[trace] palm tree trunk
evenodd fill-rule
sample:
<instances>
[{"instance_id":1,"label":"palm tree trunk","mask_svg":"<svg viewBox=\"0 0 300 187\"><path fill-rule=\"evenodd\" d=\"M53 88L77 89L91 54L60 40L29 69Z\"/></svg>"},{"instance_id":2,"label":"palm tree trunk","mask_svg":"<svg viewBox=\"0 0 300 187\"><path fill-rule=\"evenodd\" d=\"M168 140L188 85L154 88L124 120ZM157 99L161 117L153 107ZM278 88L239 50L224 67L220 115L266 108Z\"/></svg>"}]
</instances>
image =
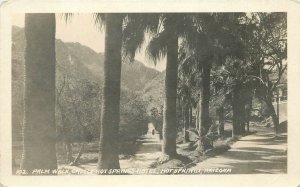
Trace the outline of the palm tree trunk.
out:
<instances>
[{"instance_id":1,"label":"palm tree trunk","mask_svg":"<svg viewBox=\"0 0 300 187\"><path fill-rule=\"evenodd\" d=\"M181 107L181 116L178 117L181 119L182 119L183 130L183 134L185 137L185 129L186 131L185 127L185 123L186 123L185 119L186 121L185 117L184 104L183 106L184 101L183 100L183 96L181 96L181 100L177 101L179 102L179 106ZM180 123L180 119L179 122L177 123Z\"/></svg>"},{"instance_id":2,"label":"palm tree trunk","mask_svg":"<svg viewBox=\"0 0 300 187\"><path fill-rule=\"evenodd\" d=\"M210 74L211 68L210 64L204 64L202 68L202 87L200 91L200 100L201 104L200 115L200 119L199 126L200 124L199 130L200 140L198 145L198 150L202 151L202 152L210 148L211 148L210 142L205 138L204 138L208 131L210 127L209 116L209 110L210 90Z\"/></svg>"},{"instance_id":3,"label":"palm tree trunk","mask_svg":"<svg viewBox=\"0 0 300 187\"><path fill-rule=\"evenodd\" d=\"M178 54L178 37L175 31L170 32L169 40L167 46L167 62L166 66L165 89L164 104L163 127L163 136L162 149L162 153L171 157L177 155L176 148L177 126L176 108L177 86L177 78L178 66L177 62Z\"/></svg>"},{"instance_id":4,"label":"palm tree trunk","mask_svg":"<svg viewBox=\"0 0 300 187\"><path fill-rule=\"evenodd\" d=\"M199 126L200 122L200 119L199 121L200 117L199 118L200 111L200 99L197 103L196 112L196 119L195 126L199 133L199 129L200 125Z\"/></svg>"},{"instance_id":5,"label":"palm tree trunk","mask_svg":"<svg viewBox=\"0 0 300 187\"><path fill-rule=\"evenodd\" d=\"M240 127L241 133L241 134L245 134L246 132L246 128L245 130L246 124L246 119L245 121L246 117L245 119L246 115L245 106L245 101L244 103L243 98L241 98L240 103L240 108L239 106L240 110L240 116L241 124L240 122L241 129Z\"/></svg>"},{"instance_id":6,"label":"palm tree trunk","mask_svg":"<svg viewBox=\"0 0 300 187\"><path fill-rule=\"evenodd\" d=\"M23 151L21 165L21 169L27 170L29 175L35 169L56 169L57 167L56 151L55 146L56 142L55 111L55 61L55 14L25 14L25 36L26 40L25 61L25 111L23 129Z\"/></svg>"},{"instance_id":7,"label":"palm tree trunk","mask_svg":"<svg viewBox=\"0 0 300 187\"><path fill-rule=\"evenodd\" d=\"M203 129L201 131L202 135L206 134L210 126L209 121L209 109L210 91L210 72L211 68L210 65L204 65L203 68L203 77L202 75L203 82L203 86L201 92L202 92L201 97L202 95L201 102L201 109L202 107L201 114L201 127L203 127Z\"/></svg>"},{"instance_id":8,"label":"palm tree trunk","mask_svg":"<svg viewBox=\"0 0 300 187\"><path fill-rule=\"evenodd\" d=\"M190 128L193 124L193 116L192 111L193 113L192 108L192 106L190 106L189 111L189 126Z\"/></svg>"},{"instance_id":9,"label":"palm tree trunk","mask_svg":"<svg viewBox=\"0 0 300 187\"><path fill-rule=\"evenodd\" d=\"M245 111L246 115L245 116L245 120L247 131L246 131L248 135L250 132L250 125L249 127L250 123L250 118L251 112L248 108L248 105L246 105Z\"/></svg>"},{"instance_id":10,"label":"palm tree trunk","mask_svg":"<svg viewBox=\"0 0 300 187\"><path fill-rule=\"evenodd\" d=\"M106 14L105 46L104 69L103 97L101 126L98 162L98 169L115 169L120 168L119 160L118 155L118 136L120 116L120 98L121 76L121 57L122 35L122 19L121 15L117 14Z\"/></svg>"},{"instance_id":11,"label":"palm tree trunk","mask_svg":"<svg viewBox=\"0 0 300 187\"><path fill-rule=\"evenodd\" d=\"M183 112L184 116L184 123L185 121L184 126L184 142L186 143L190 141L189 138L189 132L186 130L188 130L190 125L189 122L190 124L189 115L189 109L188 105L184 105L184 114Z\"/></svg>"},{"instance_id":12,"label":"palm tree trunk","mask_svg":"<svg viewBox=\"0 0 300 187\"><path fill-rule=\"evenodd\" d=\"M238 88L236 88L233 90L232 103L233 114L232 127L232 137L239 136L241 134L240 125L241 121L240 120L240 114L239 99L239 95L238 91L239 92Z\"/></svg>"},{"instance_id":13,"label":"palm tree trunk","mask_svg":"<svg viewBox=\"0 0 300 187\"><path fill-rule=\"evenodd\" d=\"M245 117L247 129L247 132L249 135L250 131L250 122L252 107L252 102L254 94L251 94L249 99L246 104L245 109L245 115L246 113Z\"/></svg>"},{"instance_id":14,"label":"palm tree trunk","mask_svg":"<svg viewBox=\"0 0 300 187\"><path fill-rule=\"evenodd\" d=\"M218 134L222 136L223 134L224 136L224 107L222 106L218 108L217 111L218 118L219 122Z\"/></svg>"}]
</instances>

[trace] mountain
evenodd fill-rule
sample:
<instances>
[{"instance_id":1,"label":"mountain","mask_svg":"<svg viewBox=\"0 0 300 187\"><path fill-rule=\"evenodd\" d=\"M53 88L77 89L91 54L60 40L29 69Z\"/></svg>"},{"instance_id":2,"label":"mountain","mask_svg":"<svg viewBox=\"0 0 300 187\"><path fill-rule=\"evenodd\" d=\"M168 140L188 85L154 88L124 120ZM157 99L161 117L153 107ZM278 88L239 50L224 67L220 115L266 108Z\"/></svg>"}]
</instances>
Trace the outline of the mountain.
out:
<instances>
[{"instance_id":1,"label":"mountain","mask_svg":"<svg viewBox=\"0 0 300 187\"><path fill-rule=\"evenodd\" d=\"M103 80L103 70L104 54L96 52L90 48L79 43L68 42L64 42L58 39L56 41L56 48L57 68L61 70L68 71L75 70L74 74L80 75L80 77L94 81L98 82ZM136 60L131 63L122 63L122 88L137 91L141 91L147 83L153 79L161 73L158 71L151 68L146 67L143 63ZM13 54L12 59L16 59L24 63L25 40L24 29L14 26L13 25L12 32Z\"/></svg>"},{"instance_id":2,"label":"mountain","mask_svg":"<svg viewBox=\"0 0 300 187\"><path fill-rule=\"evenodd\" d=\"M149 103L147 107L148 112L149 111L153 108L157 108L159 111L163 105L164 87L165 76L165 72L163 72L157 76L147 83L144 88L141 92L141 94L140 94L143 99L144 100L149 101Z\"/></svg>"}]
</instances>

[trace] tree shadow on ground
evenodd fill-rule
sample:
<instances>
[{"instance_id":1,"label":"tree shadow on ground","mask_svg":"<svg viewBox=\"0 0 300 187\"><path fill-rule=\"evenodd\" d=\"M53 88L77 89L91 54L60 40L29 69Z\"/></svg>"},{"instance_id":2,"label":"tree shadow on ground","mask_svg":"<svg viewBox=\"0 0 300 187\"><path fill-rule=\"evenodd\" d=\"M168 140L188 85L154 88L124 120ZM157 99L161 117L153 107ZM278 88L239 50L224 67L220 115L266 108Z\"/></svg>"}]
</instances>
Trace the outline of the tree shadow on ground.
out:
<instances>
[{"instance_id":1,"label":"tree shadow on ground","mask_svg":"<svg viewBox=\"0 0 300 187\"><path fill-rule=\"evenodd\" d=\"M246 140L248 139L244 140L242 139L238 141L249 142L254 142L258 145L279 145L286 144L287 142L287 136L285 135L280 135L278 136L274 137L262 138L263 139Z\"/></svg>"},{"instance_id":2,"label":"tree shadow on ground","mask_svg":"<svg viewBox=\"0 0 300 187\"><path fill-rule=\"evenodd\" d=\"M287 134L279 134L275 136L273 132L266 128L259 128L257 134L248 136L242 138L235 143L230 150L221 155L211 158L196 166L195 168L199 168L203 169L208 168L231 168L231 174L279 174L279 173L283 174L287 173Z\"/></svg>"}]
</instances>

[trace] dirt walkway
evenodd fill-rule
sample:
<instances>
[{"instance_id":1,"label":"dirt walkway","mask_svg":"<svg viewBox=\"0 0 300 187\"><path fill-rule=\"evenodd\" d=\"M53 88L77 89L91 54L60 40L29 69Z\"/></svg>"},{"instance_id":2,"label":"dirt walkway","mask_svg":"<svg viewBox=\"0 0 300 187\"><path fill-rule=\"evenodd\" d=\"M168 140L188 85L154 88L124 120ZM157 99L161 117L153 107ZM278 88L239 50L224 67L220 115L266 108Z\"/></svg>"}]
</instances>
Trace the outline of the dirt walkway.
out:
<instances>
[{"instance_id":1,"label":"dirt walkway","mask_svg":"<svg viewBox=\"0 0 300 187\"><path fill-rule=\"evenodd\" d=\"M190 169L202 170L209 169L223 169L231 168L231 172L225 174L254 174L263 173L268 174L287 173L287 134L281 134L274 138L273 129L265 127L252 127L252 130L257 130L257 133L243 137L231 146L229 150L223 154L207 159L197 164ZM143 169L150 167L152 163L160 156L161 146L160 142L149 139L149 141L144 141L135 155L128 158L120 159L120 165L122 169L135 168ZM92 163L86 163L76 167L74 166L62 166L62 168L75 169L84 171L96 169L96 162ZM97 154L91 156L95 159L97 158Z\"/></svg>"},{"instance_id":2,"label":"dirt walkway","mask_svg":"<svg viewBox=\"0 0 300 187\"><path fill-rule=\"evenodd\" d=\"M153 162L155 162L160 155L161 149L161 143L158 139L151 137L149 138L145 138L140 145L135 155L128 158L120 158L119 163L120 161L120 167L123 169L131 169L129 168L142 169L149 168ZM97 163L95 162L90 162L92 163L88 163L82 164L78 166L71 166L67 165L59 166L63 169L68 169L72 170L73 169L78 170L83 173L85 173L85 171L91 171L96 169L97 167ZM91 160L97 160L98 154L99 153L95 153L89 154L85 153L81 158L85 157Z\"/></svg>"},{"instance_id":3,"label":"dirt walkway","mask_svg":"<svg viewBox=\"0 0 300 187\"><path fill-rule=\"evenodd\" d=\"M266 173L264 174L273 173L271 174L280 173L287 173L287 134L281 134L275 137L270 128L260 127L255 134L243 137L238 141L232 145L230 150L221 155L208 159L198 164L190 169L199 169L222 168L231 168L231 174L247 174Z\"/></svg>"}]
</instances>

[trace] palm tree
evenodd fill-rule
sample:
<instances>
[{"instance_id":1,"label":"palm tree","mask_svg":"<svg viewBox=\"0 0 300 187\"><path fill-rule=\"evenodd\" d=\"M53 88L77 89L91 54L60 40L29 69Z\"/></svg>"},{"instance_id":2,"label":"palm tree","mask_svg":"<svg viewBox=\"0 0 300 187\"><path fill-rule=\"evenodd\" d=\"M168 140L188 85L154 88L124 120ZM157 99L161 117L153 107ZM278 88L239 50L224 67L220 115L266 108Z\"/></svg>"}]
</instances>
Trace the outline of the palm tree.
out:
<instances>
[{"instance_id":1,"label":"palm tree","mask_svg":"<svg viewBox=\"0 0 300 187\"><path fill-rule=\"evenodd\" d=\"M56 61L55 54L55 14L25 14L25 36L26 40L25 61L25 112L23 128L23 151L21 165L21 169L27 170L30 175L33 169L57 169L56 151L55 148L56 140L55 117L55 65Z\"/></svg>"},{"instance_id":2,"label":"palm tree","mask_svg":"<svg viewBox=\"0 0 300 187\"><path fill-rule=\"evenodd\" d=\"M204 151L210 148L211 145L206 137L206 135L210 127L209 114L210 87L210 77L211 67L214 60L215 62L214 54L216 50L214 46L214 32L211 28L214 23L213 16L208 14L193 14L193 27L187 32L181 47L182 51L185 55L182 63L189 67L190 74L186 72L186 75L194 78L197 83L198 90L197 99L196 125L198 132L199 137L198 146L198 151Z\"/></svg>"},{"instance_id":3,"label":"palm tree","mask_svg":"<svg viewBox=\"0 0 300 187\"><path fill-rule=\"evenodd\" d=\"M198 145L198 149L202 151L204 151L210 148L212 144L209 143L209 141L206 141L205 136L207 133L209 129L211 124L210 123L209 109L210 93L210 79L211 65L211 61L208 61L208 63L203 63L202 68L202 73L201 71L202 77L202 83L200 89L200 102L199 115L200 123L199 134L201 138Z\"/></svg>"},{"instance_id":4,"label":"palm tree","mask_svg":"<svg viewBox=\"0 0 300 187\"><path fill-rule=\"evenodd\" d=\"M115 14L109 13L105 14L97 13L93 15L94 19L95 25L100 27L101 29L105 26L105 41L104 64L104 79L102 89L103 94L102 95L101 116L100 129L100 134L99 147L98 160L97 169L116 169L120 168L118 152L119 145L118 140L119 129L120 115L120 102L121 80L122 49L123 28L122 27L125 14ZM67 22L72 18L73 14L72 13L68 13L63 15L66 22Z\"/></svg>"},{"instance_id":5,"label":"palm tree","mask_svg":"<svg viewBox=\"0 0 300 187\"><path fill-rule=\"evenodd\" d=\"M182 45L188 54L185 60L190 61L192 57L196 63L196 71L201 74L200 95L198 111L199 134L202 137L208 132L209 126L209 109L210 87L210 74L212 63L216 58L214 54L218 47L216 47L215 37L220 33L221 27L215 27L220 23L216 23L214 15L206 14L160 14L160 25L156 34L149 43L148 50L150 58L156 60L166 55L167 59L165 86L164 120L163 123L163 141L162 152L168 156L172 156L176 155L176 136L177 132L176 117L176 94L175 87L177 87L177 77L174 75L177 74L178 65L178 39L183 40ZM209 148L208 144L202 138L200 144L203 149L207 149ZM161 25L164 29L159 29Z\"/></svg>"},{"instance_id":6,"label":"palm tree","mask_svg":"<svg viewBox=\"0 0 300 187\"><path fill-rule=\"evenodd\" d=\"M94 20L96 25L102 28L105 24L105 44L104 67L104 77L101 114L100 133L99 151L98 160L98 169L113 169L120 168L118 153L118 141L120 114L120 98L121 76L121 62L127 60L131 61L134 59L136 51L140 49L145 37L145 31L150 30L156 30L156 24L152 23L158 19L153 19L152 14L104 14L96 13L94 16ZM67 22L71 18L73 14L65 14L64 17Z\"/></svg>"},{"instance_id":7,"label":"palm tree","mask_svg":"<svg viewBox=\"0 0 300 187\"><path fill-rule=\"evenodd\" d=\"M176 148L177 126L176 106L177 94L177 85L178 63L178 38L182 35L183 31L182 30L184 23L183 15L177 14L160 14L160 24L158 28L158 32L156 34L149 43L148 48L148 54L151 59L155 61L165 56L166 56L165 87L164 101L163 120L163 131L162 154L169 157L173 157L177 155ZM161 25L164 29L159 30Z\"/></svg>"},{"instance_id":8,"label":"palm tree","mask_svg":"<svg viewBox=\"0 0 300 187\"><path fill-rule=\"evenodd\" d=\"M132 41L129 37L125 42L124 49L128 52L124 54L131 54L134 58L134 54L137 48L138 49L145 38L145 32L150 33L151 37L150 41L147 47L148 57L156 63L157 61L165 56L167 60L166 70L164 104L163 117L163 134L162 153L170 157L177 156L176 147L177 126L176 111L177 85L178 53L178 38L182 32L181 29L183 25L183 18L177 14L131 14L130 16L135 16L135 22L130 22L135 25L132 30Z\"/></svg>"},{"instance_id":9,"label":"palm tree","mask_svg":"<svg viewBox=\"0 0 300 187\"><path fill-rule=\"evenodd\" d=\"M190 68L191 75L198 78L197 79L199 89L197 109L196 124L200 138L198 144L198 149L203 152L212 146L206 136L210 127L209 105L210 97L210 77L212 65L220 65L224 63L226 56L235 55L239 55L242 48L240 47L239 38L233 30L233 28L237 28L237 19L240 15L231 14L209 13L204 14L193 14L193 23L194 27L190 27L189 32L186 32L186 36L184 42L182 43L183 47L183 52L186 53L185 63L189 63L192 68ZM237 45L232 46L232 42Z\"/></svg>"},{"instance_id":10,"label":"palm tree","mask_svg":"<svg viewBox=\"0 0 300 187\"><path fill-rule=\"evenodd\" d=\"M178 77L179 81L178 86L178 92L177 90L178 96L177 94L178 99L178 103L180 107L183 129L184 143L189 142L189 134L188 130L190 126L190 95L188 86L184 84L180 77Z\"/></svg>"},{"instance_id":11,"label":"palm tree","mask_svg":"<svg viewBox=\"0 0 300 187\"><path fill-rule=\"evenodd\" d=\"M163 136L162 153L170 156L174 156L177 154L176 149L177 125L176 109L177 87L177 81L178 61L177 63L178 55L178 35L176 27L172 29L176 23L176 18L172 16L166 16L166 30L170 35L166 45L167 55L166 54L167 61L166 65L165 88L164 104L163 119Z\"/></svg>"},{"instance_id":12,"label":"palm tree","mask_svg":"<svg viewBox=\"0 0 300 187\"><path fill-rule=\"evenodd\" d=\"M105 17L101 16L105 19L106 28L105 29L105 45L104 68L103 98L101 120L100 141L99 146L98 165L98 169L111 169L120 168L119 160L118 155L118 139L120 115L120 98L121 76L121 62L122 34L122 30L123 16L119 14L105 14Z\"/></svg>"},{"instance_id":13,"label":"palm tree","mask_svg":"<svg viewBox=\"0 0 300 187\"><path fill-rule=\"evenodd\" d=\"M178 61L179 59L178 76L178 90L177 94L179 103L179 105L181 105L182 114L183 126L183 130L184 142L189 142L189 131L188 131L192 123L192 88L193 86L192 81L193 81L191 76L189 76L190 74L190 68L188 63L184 63L186 62L185 56L186 57L185 53L182 52L182 47L180 47L179 52L179 56Z\"/></svg>"}]
</instances>

